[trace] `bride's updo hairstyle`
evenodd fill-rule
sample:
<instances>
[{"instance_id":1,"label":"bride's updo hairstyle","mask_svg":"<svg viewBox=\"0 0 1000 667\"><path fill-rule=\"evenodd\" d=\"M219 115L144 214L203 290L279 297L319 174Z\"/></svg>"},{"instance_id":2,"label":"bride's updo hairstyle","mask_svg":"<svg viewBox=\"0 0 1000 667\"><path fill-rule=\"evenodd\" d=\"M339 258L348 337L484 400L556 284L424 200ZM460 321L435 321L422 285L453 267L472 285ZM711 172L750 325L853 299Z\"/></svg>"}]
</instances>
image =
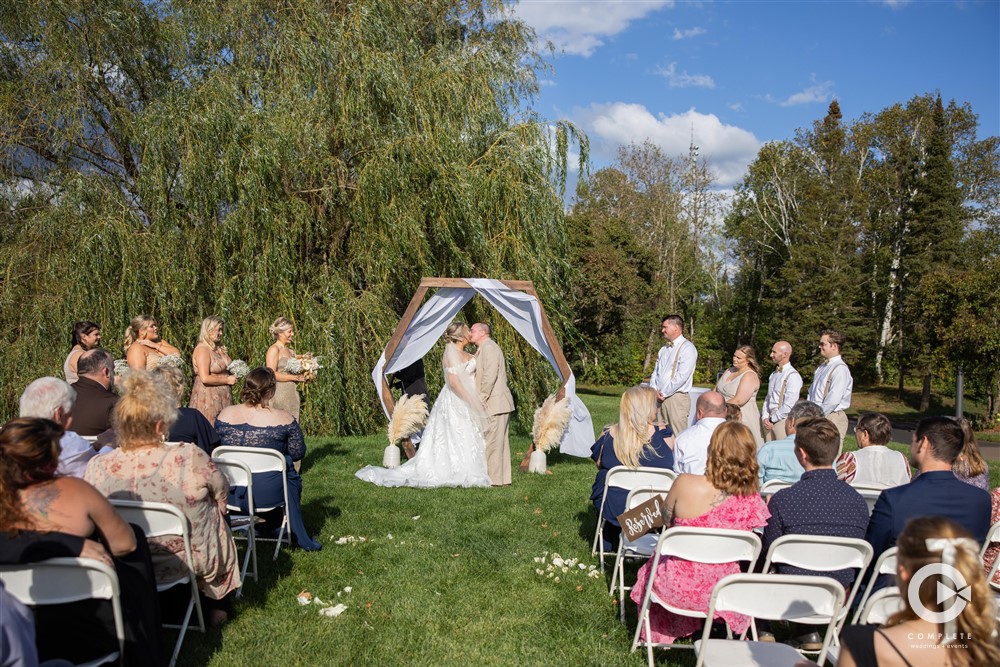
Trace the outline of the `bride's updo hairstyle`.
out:
<instances>
[{"instance_id":1,"label":"bride's updo hairstyle","mask_svg":"<svg viewBox=\"0 0 1000 667\"><path fill-rule=\"evenodd\" d=\"M279 317L269 326L269 331L275 339L283 332L293 328L294 324L289 318L283 317Z\"/></svg>"},{"instance_id":2,"label":"bride's updo hairstyle","mask_svg":"<svg viewBox=\"0 0 1000 667\"><path fill-rule=\"evenodd\" d=\"M459 342L468 335L469 329L467 325L456 320L449 325L443 336L443 340L448 343Z\"/></svg>"},{"instance_id":3,"label":"bride's updo hairstyle","mask_svg":"<svg viewBox=\"0 0 1000 667\"><path fill-rule=\"evenodd\" d=\"M133 447L158 442L168 433L178 417L176 394L164 378L154 373L141 370L133 370L119 383L123 386L124 394L115 406L112 415L112 425L118 437L119 446L126 451ZM162 422L161 431L157 433L156 424Z\"/></svg>"},{"instance_id":4,"label":"bride's updo hairstyle","mask_svg":"<svg viewBox=\"0 0 1000 667\"><path fill-rule=\"evenodd\" d=\"M252 407L267 407L276 390L276 381L274 372L268 367L258 367L249 372L245 379L240 395L241 402Z\"/></svg>"},{"instance_id":5,"label":"bride's updo hairstyle","mask_svg":"<svg viewBox=\"0 0 1000 667\"><path fill-rule=\"evenodd\" d=\"M130 325L126 328L124 338L124 349L126 353L133 343L140 338L141 333L151 325L155 324L155 319L149 315L139 315L132 319Z\"/></svg>"}]
</instances>

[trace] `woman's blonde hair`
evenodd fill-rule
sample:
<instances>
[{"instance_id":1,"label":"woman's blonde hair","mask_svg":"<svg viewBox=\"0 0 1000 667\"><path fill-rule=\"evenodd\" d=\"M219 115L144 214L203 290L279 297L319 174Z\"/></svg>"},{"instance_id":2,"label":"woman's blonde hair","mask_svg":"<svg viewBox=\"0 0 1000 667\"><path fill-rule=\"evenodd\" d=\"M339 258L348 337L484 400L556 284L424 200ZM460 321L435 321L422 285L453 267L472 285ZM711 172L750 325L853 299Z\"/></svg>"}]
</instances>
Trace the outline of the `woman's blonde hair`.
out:
<instances>
[{"instance_id":1,"label":"woman's blonde hair","mask_svg":"<svg viewBox=\"0 0 1000 667\"><path fill-rule=\"evenodd\" d=\"M987 472L988 465L981 454L976 440L974 431L968 420L964 418L957 418L956 420L962 429L963 435L963 447L953 466L953 470L967 477L977 477Z\"/></svg>"},{"instance_id":2,"label":"woman's blonde hair","mask_svg":"<svg viewBox=\"0 0 1000 667\"><path fill-rule=\"evenodd\" d=\"M209 349L213 350L217 347L214 341L211 337L212 332L218 327L224 325L224 320L218 316L210 315L202 320L199 333L198 343L204 343L208 345Z\"/></svg>"},{"instance_id":3,"label":"woman's blonde hair","mask_svg":"<svg viewBox=\"0 0 1000 667\"><path fill-rule=\"evenodd\" d=\"M124 336L124 349L126 353L133 343L138 340L142 332L151 325L156 324L156 320L152 316L143 314L135 317L131 320L130 325L126 328Z\"/></svg>"},{"instance_id":4,"label":"woman's blonde hair","mask_svg":"<svg viewBox=\"0 0 1000 667\"><path fill-rule=\"evenodd\" d=\"M293 323L289 318L281 316L273 321L269 328L271 335L276 339L279 335L281 333L294 327Z\"/></svg>"},{"instance_id":5,"label":"woman's blonde hair","mask_svg":"<svg viewBox=\"0 0 1000 667\"><path fill-rule=\"evenodd\" d=\"M118 437L119 446L126 451L135 446L144 445L161 440L161 433L157 432L156 426L158 422L162 422L162 436L167 433L178 418L177 399L167 381L160 375L141 370L132 370L120 384L124 387L124 394L115 406L112 415L112 425Z\"/></svg>"},{"instance_id":6,"label":"woman's blonde hair","mask_svg":"<svg viewBox=\"0 0 1000 667\"><path fill-rule=\"evenodd\" d=\"M944 638L943 642L953 657L961 655L969 660L953 660L951 664L1000 665L1000 647L996 633L996 603L985 575L974 538L967 530L949 519L937 515L911 518L897 539L897 567L904 569L912 576L924 566L943 562L941 549L928 549L928 540L970 540L955 544L955 556L953 566L962 576L971 588L971 595L956 620L955 632L957 637ZM944 585L941 574L932 574L923 580L919 588L919 602L925 609L940 612L944 606L938 602L938 588ZM891 627L917 618L908 594L902 596L904 608L889 618L885 625Z\"/></svg>"},{"instance_id":7,"label":"woman's blonde hair","mask_svg":"<svg viewBox=\"0 0 1000 667\"><path fill-rule=\"evenodd\" d=\"M740 422L726 421L719 425L714 431L709 443L705 477L710 484L717 489L732 495L744 496L759 493L756 443L750 429Z\"/></svg>"},{"instance_id":8,"label":"woman's blonde hair","mask_svg":"<svg viewBox=\"0 0 1000 667\"><path fill-rule=\"evenodd\" d=\"M640 467L640 457L645 450L653 451L648 433L650 424L656 409L657 391L647 386L634 386L625 391L620 401L619 418L617 425L617 434L613 441L614 452L621 464L633 468Z\"/></svg>"},{"instance_id":9,"label":"woman's blonde hair","mask_svg":"<svg viewBox=\"0 0 1000 667\"><path fill-rule=\"evenodd\" d=\"M179 368L165 364L159 366L153 370L153 374L161 378L176 397L176 403L175 405L179 407L182 403L187 390L185 378L183 373Z\"/></svg>"},{"instance_id":10,"label":"woman's blonde hair","mask_svg":"<svg viewBox=\"0 0 1000 667\"><path fill-rule=\"evenodd\" d=\"M464 322L454 321L448 327L443 336L443 340L449 343L460 341L467 336L469 332L469 328Z\"/></svg>"},{"instance_id":11,"label":"woman's blonde hair","mask_svg":"<svg viewBox=\"0 0 1000 667\"><path fill-rule=\"evenodd\" d=\"M752 371L753 370L756 375L760 376L761 372L761 368L755 354L754 348L749 345L740 345L735 350L743 352L747 360L748 365Z\"/></svg>"}]
</instances>

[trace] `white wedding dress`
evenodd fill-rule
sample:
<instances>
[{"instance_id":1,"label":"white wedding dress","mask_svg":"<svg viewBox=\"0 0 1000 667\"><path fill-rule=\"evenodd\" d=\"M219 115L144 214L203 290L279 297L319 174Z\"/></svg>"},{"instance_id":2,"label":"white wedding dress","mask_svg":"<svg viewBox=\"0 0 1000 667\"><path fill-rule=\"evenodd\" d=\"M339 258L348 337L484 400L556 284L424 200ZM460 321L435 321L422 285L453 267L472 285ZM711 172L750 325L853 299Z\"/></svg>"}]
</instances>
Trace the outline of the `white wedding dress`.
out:
<instances>
[{"instance_id":1,"label":"white wedding dress","mask_svg":"<svg viewBox=\"0 0 1000 667\"><path fill-rule=\"evenodd\" d=\"M397 468L390 469L369 465L357 471L356 477L380 486L391 487L405 486L426 488L445 487L488 487L492 484L487 472L483 434L483 412L471 406L480 404L474 388L475 358L462 362L457 351L449 344L444 355L445 384L432 408L415 457Z\"/></svg>"}]
</instances>

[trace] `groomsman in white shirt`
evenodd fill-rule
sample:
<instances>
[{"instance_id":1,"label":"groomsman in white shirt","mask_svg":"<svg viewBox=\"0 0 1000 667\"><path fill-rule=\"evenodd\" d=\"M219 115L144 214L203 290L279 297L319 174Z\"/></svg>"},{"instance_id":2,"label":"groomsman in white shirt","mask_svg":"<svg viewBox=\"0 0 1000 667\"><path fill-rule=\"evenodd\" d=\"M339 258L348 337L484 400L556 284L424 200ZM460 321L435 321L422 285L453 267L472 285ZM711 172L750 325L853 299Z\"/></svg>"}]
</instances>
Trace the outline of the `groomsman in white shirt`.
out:
<instances>
[{"instance_id":1,"label":"groomsman in white shirt","mask_svg":"<svg viewBox=\"0 0 1000 667\"><path fill-rule=\"evenodd\" d=\"M690 410L691 406L689 394L693 385L693 377L698 355L694 344L683 336L683 319L678 315L669 315L663 319L661 331L667 342L659 351L656 363L649 384L658 391L659 409L659 418L669 424L675 436L687 428L690 422Z\"/></svg>"},{"instance_id":2,"label":"groomsman in white shirt","mask_svg":"<svg viewBox=\"0 0 1000 667\"><path fill-rule=\"evenodd\" d=\"M800 374L790 363L792 347L787 341L778 341L771 347L770 358L777 368L769 377L768 388L762 411L762 421L764 441L772 441L784 439L787 435L785 424L789 412L798 400L803 384L803 380Z\"/></svg>"},{"instance_id":3,"label":"groomsman in white shirt","mask_svg":"<svg viewBox=\"0 0 1000 667\"><path fill-rule=\"evenodd\" d=\"M849 368L842 358L841 353L846 337L840 332L832 330L823 330L820 336L819 351L825 360L817 369L808 393L808 399L822 407L825 417L835 424L840 434L842 449L848 426L848 421L845 410L850 407L853 385L853 379Z\"/></svg>"}]
</instances>

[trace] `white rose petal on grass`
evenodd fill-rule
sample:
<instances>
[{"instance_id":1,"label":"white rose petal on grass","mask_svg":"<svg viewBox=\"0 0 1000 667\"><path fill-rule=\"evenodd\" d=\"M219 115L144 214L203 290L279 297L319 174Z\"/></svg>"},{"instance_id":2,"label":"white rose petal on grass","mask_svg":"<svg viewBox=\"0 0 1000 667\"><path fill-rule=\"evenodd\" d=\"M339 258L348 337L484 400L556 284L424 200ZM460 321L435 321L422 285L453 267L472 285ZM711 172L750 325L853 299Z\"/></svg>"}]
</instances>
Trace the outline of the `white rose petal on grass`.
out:
<instances>
[{"instance_id":1,"label":"white rose petal on grass","mask_svg":"<svg viewBox=\"0 0 1000 667\"><path fill-rule=\"evenodd\" d=\"M343 604L337 604L337 605L320 609L319 613L324 616L331 617L336 617L340 615L347 610L347 606Z\"/></svg>"},{"instance_id":2,"label":"white rose petal on grass","mask_svg":"<svg viewBox=\"0 0 1000 667\"><path fill-rule=\"evenodd\" d=\"M560 580L560 578L558 576L554 578L554 582L558 583Z\"/></svg>"},{"instance_id":3,"label":"white rose petal on grass","mask_svg":"<svg viewBox=\"0 0 1000 667\"><path fill-rule=\"evenodd\" d=\"M544 571L540 569L536 569L535 571L537 575L544 575Z\"/></svg>"},{"instance_id":4,"label":"white rose petal on grass","mask_svg":"<svg viewBox=\"0 0 1000 667\"><path fill-rule=\"evenodd\" d=\"M412 519L413 520L415 521L420 519L422 517L419 515L415 515L417 516L413 516Z\"/></svg>"},{"instance_id":5,"label":"white rose petal on grass","mask_svg":"<svg viewBox=\"0 0 1000 667\"><path fill-rule=\"evenodd\" d=\"M564 563L563 559L557 556L552 559L552 564L558 567L561 567Z\"/></svg>"},{"instance_id":6,"label":"white rose petal on grass","mask_svg":"<svg viewBox=\"0 0 1000 667\"><path fill-rule=\"evenodd\" d=\"M587 568L587 566L585 564L581 563L577 565L580 570L586 570Z\"/></svg>"},{"instance_id":7,"label":"white rose petal on grass","mask_svg":"<svg viewBox=\"0 0 1000 667\"><path fill-rule=\"evenodd\" d=\"M389 540L393 540L393 535L390 533L387 534L387 539Z\"/></svg>"},{"instance_id":8,"label":"white rose petal on grass","mask_svg":"<svg viewBox=\"0 0 1000 667\"><path fill-rule=\"evenodd\" d=\"M346 593L351 593L353 589L351 586L346 586L343 588L343 592Z\"/></svg>"}]
</instances>

